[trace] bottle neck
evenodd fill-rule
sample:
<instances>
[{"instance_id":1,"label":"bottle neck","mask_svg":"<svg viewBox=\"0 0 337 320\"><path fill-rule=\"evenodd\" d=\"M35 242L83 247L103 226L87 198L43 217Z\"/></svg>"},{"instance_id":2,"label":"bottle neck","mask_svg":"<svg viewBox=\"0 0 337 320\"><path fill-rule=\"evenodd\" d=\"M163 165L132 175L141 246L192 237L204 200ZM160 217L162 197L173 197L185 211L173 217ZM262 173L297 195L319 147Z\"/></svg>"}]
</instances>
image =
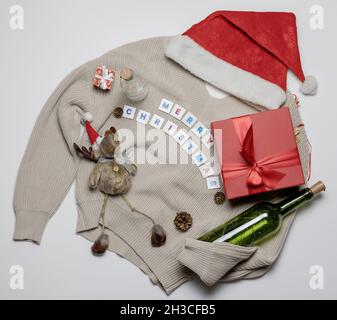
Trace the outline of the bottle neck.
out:
<instances>
[{"instance_id":1,"label":"bottle neck","mask_svg":"<svg viewBox=\"0 0 337 320\"><path fill-rule=\"evenodd\" d=\"M307 202L313 198L313 193L310 188L306 188L302 190L297 192L284 200L278 203L279 209L279 214L284 217L285 216L292 212L296 209L303 205Z\"/></svg>"}]
</instances>

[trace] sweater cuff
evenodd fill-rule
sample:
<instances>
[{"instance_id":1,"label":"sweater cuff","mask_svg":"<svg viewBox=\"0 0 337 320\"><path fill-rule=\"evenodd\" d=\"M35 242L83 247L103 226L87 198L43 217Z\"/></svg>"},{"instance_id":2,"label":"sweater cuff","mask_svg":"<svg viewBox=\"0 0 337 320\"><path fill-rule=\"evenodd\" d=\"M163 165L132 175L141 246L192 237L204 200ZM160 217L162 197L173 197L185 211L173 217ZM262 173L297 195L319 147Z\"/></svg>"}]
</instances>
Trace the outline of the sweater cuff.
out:
<instances>
[{"instance_id":1,"label":"sweater cuff","mask_svg":"<svg viewBox=\"0 0 337 320\"><path fill-rule=\"evenodd\" d=\"M48 222L50 217L48 213L35 211L16 211L16 218L14 234L13 239L16 240L29 240L34 242L40 244L43 233L46 226Z\"/></svg>"}]
</instances>

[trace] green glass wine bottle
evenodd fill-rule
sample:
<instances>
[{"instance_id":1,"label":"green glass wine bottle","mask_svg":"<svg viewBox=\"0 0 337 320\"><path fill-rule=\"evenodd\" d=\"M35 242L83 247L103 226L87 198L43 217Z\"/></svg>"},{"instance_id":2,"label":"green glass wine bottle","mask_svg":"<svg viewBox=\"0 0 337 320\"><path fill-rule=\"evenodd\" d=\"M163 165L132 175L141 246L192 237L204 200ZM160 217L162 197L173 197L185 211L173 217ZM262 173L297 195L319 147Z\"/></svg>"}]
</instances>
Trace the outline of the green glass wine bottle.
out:
<instances>
[{"instance_id":1,"label":"green glass wine bottle","mask_svg":"<svg viewBox=\"0 0 337 320\"><path fill-rule=\"evenodd\" d=\"M283 218L312 199L317 194L325 190L325 185L320 181L309 188L305 188L295 193L281 202L275 204L268 202L262 202L255 205L223 224L200 237L198 240L210 242L228 242L232 244L243 246L252 246L260 243L278 232L282 224Z\"/></svg>"}]
</instances>

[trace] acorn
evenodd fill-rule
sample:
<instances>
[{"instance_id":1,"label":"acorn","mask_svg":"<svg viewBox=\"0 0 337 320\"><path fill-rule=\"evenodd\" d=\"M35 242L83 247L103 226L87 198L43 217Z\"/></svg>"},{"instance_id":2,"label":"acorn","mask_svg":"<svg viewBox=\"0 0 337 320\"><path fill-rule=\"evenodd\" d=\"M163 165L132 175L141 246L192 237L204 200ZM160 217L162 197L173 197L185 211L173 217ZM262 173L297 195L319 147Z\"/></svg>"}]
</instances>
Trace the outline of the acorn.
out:
<instances>
[{"instance_id":1,"label":"acorn","mask_svg":"<svg viewBox=\"0 0 337 320\"><path fill-rule=\"evenodd\" d=\"M174 222L176 226L179 230L184 232L190 229L192 225L193 221L192 217L189 213L185 212L178 212L174 220Z\"/></svg>"},{"instance_id":2,"label":"acorn","mask_svg":"<svg viewBox=\"0 0 337 320\"><path fill-rule=\"evenodd\" d=\"M214 202L218 205L220 205L224 203L225 201L225 196L223 192L217 192L214 196Z\"/></svg>"},{"instance_id":3,"label":"acorn","mask_svg":"<svg viewBox=\"0 0 337 320\"><path fill-rule=\"evenodd\" d=\"M93 255L98 256L102 256L105 252L109 245L109 237L107 234L103 233L95 240L95 241L92 247L91 248Z\"/></svg>"},{"instance_id":4,"label":"acorn","mask_svg":"<svg viewBox=\"0 0 337 320\"><path fill-rule=\"evenodd\" d=\"M121 118L123 114L123 108L121 107L116 107L113 111L113 116L116 118Z\"/></svg>"}]
</instances>

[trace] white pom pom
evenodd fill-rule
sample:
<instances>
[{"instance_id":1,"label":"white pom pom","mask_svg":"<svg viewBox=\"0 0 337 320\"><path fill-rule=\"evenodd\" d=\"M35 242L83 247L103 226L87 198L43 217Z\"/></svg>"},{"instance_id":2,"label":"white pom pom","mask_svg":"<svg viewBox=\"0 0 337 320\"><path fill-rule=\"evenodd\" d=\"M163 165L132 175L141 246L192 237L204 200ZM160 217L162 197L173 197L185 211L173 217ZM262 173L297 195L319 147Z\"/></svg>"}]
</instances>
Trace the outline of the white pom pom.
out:
<instances>
[{"instance_id":1,"label":"white pom pom","mask_svg":"<svg viewBox=\"0 0 337 320\"><path fill-rule=\"evenodd\" d=\"M300 87L300 91L305 95L314 95L317 93L318 85L316 78L313 76L306 76L304 81L301 85Z\"/></svg>"},{"instance_id":2,"label":"white pom pom","mask_svg":"<svg viewBox=\"0 0 337 320\"><path fill-rule=\"evenodd\" d=\"M92 122L93 120L93 115L89 112L85 112L83 115L83 120L85 121Z\"/></svg>"},{"instance_id":3,"label":"white pom pom","mask_svg":"<svg viewBox=\"0 0 337 320\"><path fill-rule=\"evenodd\" d=\"M94 151L98 151L99 149L99 143L98 145L96 141L92 146L92 148Z\"/></svg>"}]
</instances>

